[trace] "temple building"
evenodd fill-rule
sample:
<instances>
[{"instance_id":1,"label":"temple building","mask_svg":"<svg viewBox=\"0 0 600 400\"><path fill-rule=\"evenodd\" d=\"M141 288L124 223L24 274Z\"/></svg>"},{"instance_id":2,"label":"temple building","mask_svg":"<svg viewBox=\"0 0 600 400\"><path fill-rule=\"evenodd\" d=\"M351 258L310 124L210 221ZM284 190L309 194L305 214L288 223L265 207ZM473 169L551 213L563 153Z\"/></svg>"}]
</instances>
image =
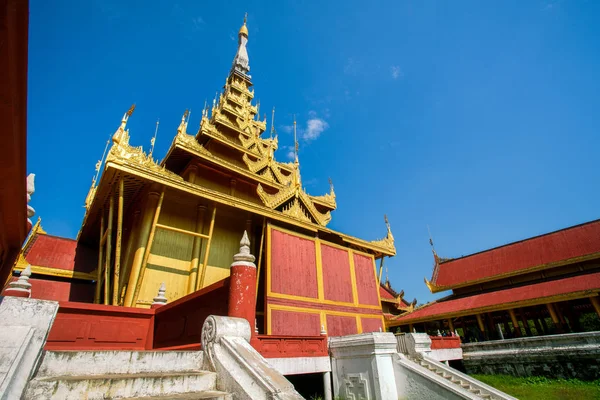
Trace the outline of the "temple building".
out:
<instances>
[{"instance_id":1,"label":"temple building","mask_svg":"<svg viewBox=\"0 0 600 400\"><path fill-rule=\"evenodd\" d=\"M85 201L86 212L76 241L47 235L37 223L16 261L15 277L27 264L32 266L33 297L149 309L162 282L166 285L166 298L169 303L217 285L229 276L232 256L239 251L242 234L247 231L252 255L256 255L257 277L256 319L258 332L276 335L320 335L324 330L331 336L385 330L376 262L395 255L394 239L386 217L387 235L381 240L368 241L337 232L327 227L336 206L336 197L332 183L328 193L316 196L307 193L302 184L297 140L294 161L285 163L276 160L278 136L266 135L267 119L260 119L251 78L248 51L248 30L245 21L238 34L238 48L222 91L203 112L198 132L189 133L189 113L185 111L167 154L161 162L155 161L152 149L147 153L129 143L128 121L134 111L134 105L123 115L106 155L96 166L97 173Z\"/></svg>"},{"instance_id":2,"label":"temple building","mask_svg":"<svg viewBox=\"0 0 600 400\"><path fill-rule=\"evenodd\" d=\"M596 330L600 328L596 315L600 314L600 219L455 259L442 259L434 252L434 269L431 279L424 281L432 293L453 290L451 295L417 308L411 312L389 319L388 326L391 330L428 332L433 335L438 331L457 331L466 342L505 338Z\"/></svg>"}]
</instances>

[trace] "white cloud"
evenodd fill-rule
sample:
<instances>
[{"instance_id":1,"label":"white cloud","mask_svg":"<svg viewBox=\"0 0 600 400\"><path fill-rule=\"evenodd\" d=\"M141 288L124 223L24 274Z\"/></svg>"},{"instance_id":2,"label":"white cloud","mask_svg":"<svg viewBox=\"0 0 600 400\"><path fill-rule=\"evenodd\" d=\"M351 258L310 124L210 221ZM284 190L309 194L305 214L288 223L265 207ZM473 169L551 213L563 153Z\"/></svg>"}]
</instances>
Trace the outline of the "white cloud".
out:
<instances>
[{"instance_id":1,"label":"white cloud","mask_svg":"<svg viewBox=\"0 0 600 400\"><path fill-rule=\"evenodd\" d=\"M328 129L329 125L324 119L318 118L314 116L307 121L307 125L306 129L302 132L302 137L305 141L309 142L316 139L327 129Z\"/></svg>"},{"instance_id":2,"label":"white cloud","mask_svg":"<svg viewBox=\"0 0 600 400\"><path fill-rule=\"evenodd\" d=\"M390 69L392 78L395 80L403 76L403 72L401 70L400 66L391 66Z\"/></svg>"},{"instance_id":3,"label":"white cloud","mask_svg":"<svg viewBox=\"0 0 600 400\"><path fill-rule=\"evenodd\" d=\"M281 131L283 131L285 133L289 134L293 132L293 126L291 125L282 125L284 126L280 126Z\"/></svg>"},{"instance_id":4,"label":"white cloud","mask_svg":"<svg viewBox=\"0 0 600 400\"><path fill-rule=\"evenodd\" d=\"M193 28L194 30L198 30L202 28L202 24L203 26L205 23L205 22L201 16L196 16L198 17L192 18Z\"/></svg>"}]
</instances>

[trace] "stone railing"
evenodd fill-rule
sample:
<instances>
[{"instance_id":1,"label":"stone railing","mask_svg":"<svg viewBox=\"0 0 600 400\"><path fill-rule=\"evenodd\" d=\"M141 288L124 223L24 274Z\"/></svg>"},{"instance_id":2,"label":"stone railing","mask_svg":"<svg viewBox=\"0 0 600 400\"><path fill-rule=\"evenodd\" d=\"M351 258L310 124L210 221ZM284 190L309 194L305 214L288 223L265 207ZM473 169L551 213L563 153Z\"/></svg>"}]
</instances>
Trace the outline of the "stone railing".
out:
<instances>
[{"instance_id":1,"label":"stone railing","mask_svg":"<svg viewBox=\"0 0 600 400\"><path fill-rule=\"evenodd\" d=\"M542 376L562 378L600 379L600 336L600 332L579 333L541 336L463 344L463 361L468 373L499 374L505 374L519 376Z\"/></svg>"},{"instance_id":2,"label":"stone railing","mask_svg":"<svg viewBox=\"0 0 600 400\"><path fill-rule=\"evenodd\" d=\"M250 345L251 331L248 321L242 318L222 317L211 315L205 321L202 330L202 348L204 352L204 368L219 374L218 388L234 394L234 399L246 399L299 400L303 399L295 390L293 385L281 374L269 365L265 359Z\"/></svg>"}]
</instances>

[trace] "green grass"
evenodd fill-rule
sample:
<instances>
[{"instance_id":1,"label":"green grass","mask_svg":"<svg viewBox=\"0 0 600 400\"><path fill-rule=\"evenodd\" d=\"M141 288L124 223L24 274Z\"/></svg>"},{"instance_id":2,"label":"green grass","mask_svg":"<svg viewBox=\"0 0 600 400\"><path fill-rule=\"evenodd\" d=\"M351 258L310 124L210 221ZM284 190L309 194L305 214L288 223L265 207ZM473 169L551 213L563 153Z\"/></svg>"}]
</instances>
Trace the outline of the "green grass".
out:
<instances>
[{"instance_id":1,"label":"green grass","mask_svg":"<svg viewBox=\"0 0 600 400\"><path fill-rule=\"evenodd\" d=\"M586 382L574 379L550 379L543 377L528 377L524 378L502 375L473 375L473 377L485 383L521 400L577 400L600 399L600 380L590 382Z\"/></svg>"}]
</instances>

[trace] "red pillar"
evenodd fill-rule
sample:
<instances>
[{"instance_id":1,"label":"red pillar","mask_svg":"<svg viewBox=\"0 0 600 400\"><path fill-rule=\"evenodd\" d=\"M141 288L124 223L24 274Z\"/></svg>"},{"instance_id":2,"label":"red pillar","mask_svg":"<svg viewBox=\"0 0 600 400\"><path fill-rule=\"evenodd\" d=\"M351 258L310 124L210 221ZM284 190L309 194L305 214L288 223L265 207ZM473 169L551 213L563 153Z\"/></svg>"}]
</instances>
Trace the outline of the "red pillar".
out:
<instances>
[{"instance_id":1,"label":"red pillar","mask_svg":"<svg viewBox=\"0 0 600 400\"><path fill-rule=\"evenodd\" d=\"M228 316L246 319L250 325L252 336L255 336L256 300L256 266L254 263L255 257L250 252L250 243L246 230L240 243L240 252L233 257L234 261L231 266L230 273L230 281L228 311Z\"/></svg>"}]
</instances>

